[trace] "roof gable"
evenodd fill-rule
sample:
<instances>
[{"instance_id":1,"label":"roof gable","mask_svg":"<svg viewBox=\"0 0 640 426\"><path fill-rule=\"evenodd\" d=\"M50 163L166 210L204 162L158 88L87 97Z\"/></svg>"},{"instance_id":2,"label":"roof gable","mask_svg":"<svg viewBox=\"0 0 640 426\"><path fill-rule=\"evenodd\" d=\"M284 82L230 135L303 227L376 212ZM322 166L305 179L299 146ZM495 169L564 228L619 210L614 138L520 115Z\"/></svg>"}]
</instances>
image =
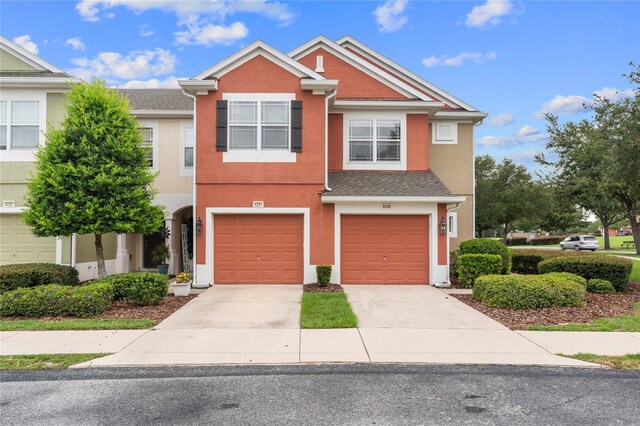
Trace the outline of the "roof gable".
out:
<instances>
[{"instance_id":1,"label":"roof gable","mask_svg":"<svg viewBox=\"0 0 640 426\"><path fill-rule=\"evenodd\" d=\"M301 78L309 78L315 80L325 80L324 77L301 64L263 42L258 40L201 73L195 76L192 80L201 80L220 77L257 56L261 56L278 65Z\"/></svg>"},{"instance_id":2,"label":"roof gable","mask_svg":"<svg viewBox=\"0 0 640 426\"><path fill-rule=\"evenodd\" d=\"M7 54L13 57L18 61L32 68L32 69L7 70L3 69L3 71L46 71L54 73L63 73L62 70L45 61L41 58L35 55L7 39L1 36L0 37L0 48L3 52L3 56Z\"/></svg>"},{"instance_id":3,"label":"roof gable","mask_svg":"<svg viewBox=\"0 0 640 426\"><path fill-rule=\"evenodd\" d=\"M356 53L367 59L377 67L397 75L420 89L431 97L442 101L455 108L460 108L474 112L478 111L476 108L466 103L398 64L377 52L350 36L346 35L339 39L336 43L348 51L352 51L355 56Z\"/></svg>"}]
</instances>

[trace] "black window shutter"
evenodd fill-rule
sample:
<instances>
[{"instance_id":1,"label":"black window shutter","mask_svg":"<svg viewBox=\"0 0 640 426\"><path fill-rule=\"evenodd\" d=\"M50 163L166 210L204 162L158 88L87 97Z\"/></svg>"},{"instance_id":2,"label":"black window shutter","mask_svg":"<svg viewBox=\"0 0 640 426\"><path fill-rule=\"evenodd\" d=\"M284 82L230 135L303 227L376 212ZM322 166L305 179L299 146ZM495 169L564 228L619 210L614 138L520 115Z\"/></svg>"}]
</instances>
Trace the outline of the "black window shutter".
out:
<instances>
[{"instance_id":1,"label":"black window shutter","mask_svg":"<svg viewBox=\"0 0 640 426\"><path fill-rule=\"evenodd\" d=\"M227 152L227 115L228 101L224 100L218 100L216 104L217 115L216 116L216 151Z\"/></svg>"},{"instance_id":2,"label":"black window shutter","mask_svg":"<svg viewBox=\"0 0 640 426\"><path fill-rule=\"evenodd\" d=\"M298 153L302 152L302 101L293 100L291 103L291 151Z\"/></svg>"}]
</instances>

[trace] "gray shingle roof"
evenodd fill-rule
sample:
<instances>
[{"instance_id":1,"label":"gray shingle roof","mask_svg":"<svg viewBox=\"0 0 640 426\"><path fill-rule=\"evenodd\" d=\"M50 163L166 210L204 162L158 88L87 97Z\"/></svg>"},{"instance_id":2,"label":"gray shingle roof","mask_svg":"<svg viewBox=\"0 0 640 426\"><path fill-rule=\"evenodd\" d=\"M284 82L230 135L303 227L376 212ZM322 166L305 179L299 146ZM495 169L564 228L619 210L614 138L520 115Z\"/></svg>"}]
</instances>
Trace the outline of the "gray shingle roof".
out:
<instances>
[{"instance_id":1,"label":"gray shingle roof","mask_svg":"<svg viewBox=\"0 0 640 426\"><path fill-rule=\"evenodd\" d=\"M449 190L432 171L355 171L330 172L328 178L328 186L333 190L323 194L323 197L344 196L382 196L386 197L407 196L435 197L440 196L454 196Z\"/></svg>"},{"instance_id":2,"label":"gray shingle roof","mask_svg":"<svg viewBox=\"0 0 640 426\"><path fill-rule=\"evenodd\" d=\"M0 71L0 77L18 77L49 78L74 78L67 73L61 72L61 73L46 71Z\"/></svg>"},{"instance_id":3,"label":"gray shingle roof","mask_svg":"<svg viewBox=\"0 0 640 426\"><path fill-rule=\"evenodd\" d=\"M118 91L128 97L133 110L179 111L192 111L193 107L193 103L192 99L184 94L181 89L118 89Z\"/></svg>"}]
</instances>

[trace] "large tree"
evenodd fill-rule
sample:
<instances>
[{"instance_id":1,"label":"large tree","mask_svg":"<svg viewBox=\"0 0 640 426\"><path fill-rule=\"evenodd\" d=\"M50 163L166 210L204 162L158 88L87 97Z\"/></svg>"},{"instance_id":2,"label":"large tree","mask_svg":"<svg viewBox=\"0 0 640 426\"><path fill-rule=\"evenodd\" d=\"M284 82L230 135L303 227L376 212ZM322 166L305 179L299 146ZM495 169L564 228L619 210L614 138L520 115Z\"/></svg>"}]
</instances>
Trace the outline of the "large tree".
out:
<instances>
[{"instance_id":1,"label":"large tree","mask_svg":"<svg viewBox=\"0 0 640 426\"><path fill-rule=\"evenodd\" d=\"M539 212L536 194L536 187L530 175L524 166L517 165L509 159L504 159L501 163L497 163L490 157L486 155L476 157L476 221L480 220L479 232L494 227L502 227L505 241L515 221L536 216Z\"/></svg>"},{"instance_id":2,"label":"large tree","mask_svg":"<svg viewBox=\"0 0 640 426\"><path fill-rule=\"evenodd\" d=\"M593 118L561 124L556 116L547 115L549 136L548 149L556 153L558 160L549 162L542 155L538 160L554 167L557 178L573 189L577 202L597 214L601 221L605 218L608 226L615 222L617 213L623 211L631 225L637 254L640 253L640 67L635 66L633 71L627 76L630 82L635 85L632 96L613 101L597 95L595 101L590 107L594 113Z\"/></svg>"},{"instance_id":3,"label":"large tree","mask_svg":"<svg viewBox=\"0 0 640 426\"><path fill-rule=\"evenodd\" d=\"M163 223L163 208L152 203L155 193L152 186L155 176L149 168L139 133L139 123L131 116L128 101L112 89L107 89L103 81L96 80L75 86L67 96L66 114L60 126L50 129L46 135L46 143L36 154L36 172L28 184L24 220L37 236L69 236L73 234L94 234L99 277L106 276L102 242L102 235L109 233L150 233L158 230Z\"/></svg>"}]
</instances>

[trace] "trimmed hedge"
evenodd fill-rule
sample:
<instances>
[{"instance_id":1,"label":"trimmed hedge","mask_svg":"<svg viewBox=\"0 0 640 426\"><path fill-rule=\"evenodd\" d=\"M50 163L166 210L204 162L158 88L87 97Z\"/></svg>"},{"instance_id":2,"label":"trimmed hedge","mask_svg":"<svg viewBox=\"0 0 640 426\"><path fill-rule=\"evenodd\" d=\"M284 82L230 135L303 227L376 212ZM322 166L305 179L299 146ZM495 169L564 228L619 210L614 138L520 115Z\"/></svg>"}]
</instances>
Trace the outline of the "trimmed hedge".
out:
<instances>
[{"instance_id":1,"label":"trimmed hedge","mask_svg":"<svg viewBox=\"0 0 640 426\"><path fill-rule=\"evenodd\" d=\"M74 267L54 264L50 263L29 263L27 264L13 264L0 266L0 293L11 291L20 288L25 288L51 284L68 285L74 286L78 284L78 272Z\"/></svg>"},{"instance_id":2,"label":"trimmed hedge","mask_svg":"<svg viewBox=\"0 0 640 426\"><path fill-rule=\"evenodd\" d=\"M616 291L613 285L610 281L606 280L596 279L592 279L587 282L587 291L593 293L607 294L611 294L616 293Z\"/></svg>"},{"instance_id":3,"label":"trimmed hedge","mask_svg":"<svg viewBox=\"0 0 640 426\"><path fill-rule=\"evenodd\" d=\"M491 307L514 309L527 309L557 306L579 306L583 304L586 298L586 290L582 285L566 279L546 276L518 275L486 275L478 278L473 289L473 296L484 304Z\"/></svg>"},{"instance_id":4,"label":"trimmed hedge","mask_svg":"<svg viewBox=\"0 0 640 426\"><path fill-rule=\"evenodd\" d=\"M558 245L567 237L565 236L543 236L545 237L540 237L531 239L529 242L530 245Z\"/></svg>"},{"instance_id":5,"label":"trimmed hedge","mask_svg":"<svg viewBox=\"0 0 640 426\"><path fill-rule=\"evenodd\" d=\"M506 240L506 242L507 246L517 246L528 245L528 239L525 237L517 237L515 238L510 238Z\"/></svg>"},{"instance_id":6,"label":"trimmed hedge","mask_svg":"<svg viewBox=\"0 0 640 426\"><path fill-rule=\"evenodd\" d=\"M535 249L524 249L520 250L512 250L512 271L519 274L539 274L538 264L544 260L558 257L579 256L590 256L594 254L590 252L569 252Z\"/></svg>"},{"instance_id":7,"label":"trimmed hedge","mask_svg":"<svg viewBox=\"0 0 640 426\"><path fill-rule=\"evenodd\" d=\"M125 294L125 299L130 301L139 306L156 305L160 304L168 294L169 282L168 276L164 274L145 272L134 273L120 274L120 294Z\"/></svg>"},{"instance_id":8,"label":"trimmed hedge","mask_svg":"<svg viewBox=\"0 0 640 426\"><path fill-rule=\"evenodd\" d=\"M619 257L602 255L592 255L590 256L576 256L558 257L542 261L539 265L539 269L540 273L558 272L570 272L585 278L588 280L595 279L601 279L610 281L618 292L623 292L626 288L632 268L632 260Z\"/></svg>"},{"instance_id":9,"label":"trimmed hedge","mask_svg":"<svg viewBox=\"0 0 640 426\"><path fill-rule=\"evenodd\" d=\"M460 252L462 255L467 254L490 254L499 255L502 260L502 265L501 274L509 274L511 271L511 250L506 245L499 241L490 239L480 238L464 241L460 245Z\"/></svg>"},{"instance_id":10,"label":"trimmed hedge","mask_svg":"<svg viewBox=\"0 0 640 426\"><path fill-rule=\"evenodd\" d=\"M317 280L317 284L322 287L329 286L331 279L332 265L317 265L316 268Z\"/></svg>"},{"instance_id":11,"label":"trimmed hedge","mask_svg":"<svg viewBox=\"0 0 640 426\"><path fill-rule=\"evenodd\" d=\"M499 274L503 268L502 259L499 255L491 254L461 254L457 260L457 268L458 278L460 282L469 288L473 287L475 282L478 277L485 275Z\"/></svg>"},{"instance_id":12,"label":"trimmed hedge","mask_svg":"<svg viewBox=\"0 0 640 426\"><path fill-rule=\"evenodd\" d=\"M113 295L113 288L110 284L103 282L98 282L87 285L76 287L53 284L40 286L33 288L21 288L0 295L0 316L12 316L16 315L30 317L53 316L66 316L70 315L83 316L97 315L105 311L111 303Z\"/></svg>"},{"instance_id":13,"label":"trimmed hedge","mask_svg":"<svg viewBox=\"0 0 640 426\"><path fill-rule=\"evenodd\" d=\"M449 255L450 257L450 267L449 271L450 279L451 280L457 279L458 276L457 273L458 257L460 256L460 250L458 249L454 249L456 250L451 250Z\"/></svg>"},{"instance_id":14,"label":"trimmed hedge","mask_svg":"<svg viewBox=\"0 0 640 426\"><path fill-rule=\"evenodd\" d=\"M587 290L587 280L584 278L575 274L567 272L552 272L541 275L545 277L558 278L562 278L570 281L575 282L581 285Z\"/></svg>"}]
</instances>

